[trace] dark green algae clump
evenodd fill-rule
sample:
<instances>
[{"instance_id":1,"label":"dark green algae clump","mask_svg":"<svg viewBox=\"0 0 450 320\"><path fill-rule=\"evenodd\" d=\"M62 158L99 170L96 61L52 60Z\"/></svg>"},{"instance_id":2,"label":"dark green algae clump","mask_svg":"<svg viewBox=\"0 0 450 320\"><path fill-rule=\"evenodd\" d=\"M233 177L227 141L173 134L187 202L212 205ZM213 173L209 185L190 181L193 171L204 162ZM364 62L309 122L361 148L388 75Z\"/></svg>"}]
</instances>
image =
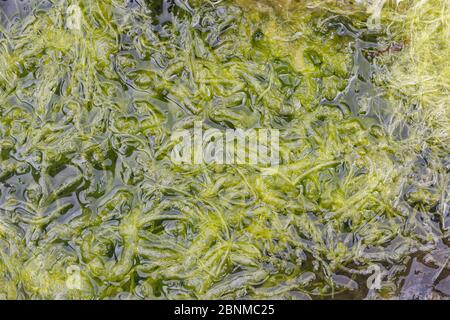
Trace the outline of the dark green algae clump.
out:
<instances>
[{"instance_id":1,"label":"dark green algae clump","mask_svg":"<svg viewBox=\"0 0 450 320\"><path fill-rule=\"evenodd\" d=\"M265 299L270 298L301 299L333 297L378 298L408 297L402 287L411 263L421 259L440 270L435 280L444 279L448 272L448 186L450 161L448 143L448 103L443 100L448 86L426 92L442 103L439 116L433 117L426 100L419 100L416 89L403 93L392 80L407 74L396 61L408 64L407 55L402 56L412 41L402 25L401 13L408 15L415 1L397 7L387 2L384 15L376 17L377 11L360 1L239 1L175 1L63 0L59 1L27 1L28 11L12 20L4 1L0 38L0 299L100 299L111 298L140 299ZM170 153L174 146L171 135L176 129L190 129L200 120L204 128L233 129L268 128L280 130L280 167L270 168L251 165L182 165L171 162ZM445 18L449 19L448 6L443 5Z\"/></svg>"}]
</instances>

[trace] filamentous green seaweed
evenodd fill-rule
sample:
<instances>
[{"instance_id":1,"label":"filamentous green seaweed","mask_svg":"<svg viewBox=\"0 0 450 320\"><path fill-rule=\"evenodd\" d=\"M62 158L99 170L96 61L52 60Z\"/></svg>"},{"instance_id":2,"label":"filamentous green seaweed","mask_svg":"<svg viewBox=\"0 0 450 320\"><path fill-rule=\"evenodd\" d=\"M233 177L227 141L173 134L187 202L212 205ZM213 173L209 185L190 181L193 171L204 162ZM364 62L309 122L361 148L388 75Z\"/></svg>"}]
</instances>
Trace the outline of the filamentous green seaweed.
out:
<instances>
[{"instance_id":1,"label":"filamentous green seaweed","mask_svg":"<svg viewBox=\"0 0 450 320\"><path fill-rule=\"evenodd\" d=\"M435 281L448 277L449 247L449 96L450 10L448 0L362 1L245 0L205 1L39 0L27 2L27 11L10 1L1 3L0 52L0 298L11 299L207 299L303 299L331 297L376 298L408 297L401 284L413 260L420 258L436 269ZM192 130L196 123L219 130L264 128L279 130L280 165L275 168L246 164L175 164L170 157L175 143L170 135L179 129ZM421 293L423 298L444 297L445 293L431 289Z\"/></svg>"}]
</instances>

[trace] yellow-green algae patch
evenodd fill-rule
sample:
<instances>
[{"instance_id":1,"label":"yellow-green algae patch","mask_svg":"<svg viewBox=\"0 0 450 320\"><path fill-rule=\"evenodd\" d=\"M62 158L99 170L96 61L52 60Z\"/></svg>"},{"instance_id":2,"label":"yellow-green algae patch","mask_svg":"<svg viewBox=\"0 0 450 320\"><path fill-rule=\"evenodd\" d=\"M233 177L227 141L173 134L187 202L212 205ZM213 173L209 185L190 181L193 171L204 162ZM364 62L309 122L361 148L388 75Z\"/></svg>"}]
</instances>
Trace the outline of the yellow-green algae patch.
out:
<instances>
[{"instance_id":1,"label":"yellow-green algae patch","mask_svg":"<svg viewBox=\"0 0 450 320\"><path fill-rule=\"evenodd\" d=\"M151 1L87 0L35 2L34 11L15 22L2 15L0 54L0 297L9 299L78 298L180 299L187 298L322 298L348 292L355 297L396 297L402 291L399 279L406 271L411 255L432 250L448 238L448 150L448 14L448 1L261 1L252 7L249 1ZM268 128L280 130L280 167L272 168L244 165L177 165L170 160L172 131L191 128L200 120L205 128L233 129ZM384 271L380 287L372 288L366 281L375 269Z\"/></svg>"}]
</instances>

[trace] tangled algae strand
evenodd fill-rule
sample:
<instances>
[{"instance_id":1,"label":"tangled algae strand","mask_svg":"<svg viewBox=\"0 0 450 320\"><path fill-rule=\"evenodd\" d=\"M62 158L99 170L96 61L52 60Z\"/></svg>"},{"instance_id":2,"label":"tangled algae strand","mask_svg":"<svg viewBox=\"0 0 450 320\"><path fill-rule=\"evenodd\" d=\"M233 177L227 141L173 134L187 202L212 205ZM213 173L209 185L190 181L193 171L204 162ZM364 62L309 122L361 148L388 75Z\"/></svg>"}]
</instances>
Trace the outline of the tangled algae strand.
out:
<instances>
[{"instance_id":1,"label":"tangled algae strand","mask_svg":"<svg viewBox=\"0 0 450 320\"><path fill-rule=\"evenodd\" d=\"M257 1L178 1L60 0L56 1L28 1L30 10L12 18L9 0L1 3L0 56L0 297L10 299L206 299L304 299L329 297L390 298L405 295L402 285L413 260L425 256L428 262L439 266L438 280L448 275L449 143L448 103L449 9L447 0L403 1ZM266 128L280 130L280 164L276 169L256 165L178 164L171 161L172 131L194 128L199 121L205 129ZM369 280L375 270L381 275L375 287Z\"/></svg>"}]
</instances>

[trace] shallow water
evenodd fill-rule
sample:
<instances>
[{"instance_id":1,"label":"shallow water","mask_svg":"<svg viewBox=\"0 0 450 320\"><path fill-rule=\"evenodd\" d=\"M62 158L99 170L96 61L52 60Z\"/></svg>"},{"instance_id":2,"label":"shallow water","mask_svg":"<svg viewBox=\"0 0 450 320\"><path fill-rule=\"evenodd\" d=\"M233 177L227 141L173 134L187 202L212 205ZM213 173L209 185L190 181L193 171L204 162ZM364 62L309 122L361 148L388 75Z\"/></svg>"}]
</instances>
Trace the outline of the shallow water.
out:
<instances>
[{"instance_id":1,"label":"shallow water","mask_svg":"<svg viewBox=\"0 0 450 320\"><path fill-rule=\"evenodd\" d=\"M385 89L372 81L379 69L373 58L387 50L384 30L370 31L358 22L364 14L349 18L328 11L298 6L288 14L267 6L247 9L244 2L225 1L215 4L181 1L82 1L78 18L64 1L51 6L48 1L24 1L0 1L1 19L0 146L0 297L11 299L50 298L84 298L165 299L199 298L256 299L273 298L294 299L365 298L438 299L450 296L449 275L448 203L437 186L443 178L431 166L434 153L417 153L415 172L404 172L404 156L397 148L408 137L410 128L405 118L391 133L387 129L393 118L393 106L384 95ZM281 165L276 174L263 176L264 168L250 165L177 165L169 159L173 144L170 138L175 129L190 129L200 120L205 128L226 129L272 128L280 131ZM448 158L437 155L438 162L448 165Z\"/></svg>"}]
</instances>

